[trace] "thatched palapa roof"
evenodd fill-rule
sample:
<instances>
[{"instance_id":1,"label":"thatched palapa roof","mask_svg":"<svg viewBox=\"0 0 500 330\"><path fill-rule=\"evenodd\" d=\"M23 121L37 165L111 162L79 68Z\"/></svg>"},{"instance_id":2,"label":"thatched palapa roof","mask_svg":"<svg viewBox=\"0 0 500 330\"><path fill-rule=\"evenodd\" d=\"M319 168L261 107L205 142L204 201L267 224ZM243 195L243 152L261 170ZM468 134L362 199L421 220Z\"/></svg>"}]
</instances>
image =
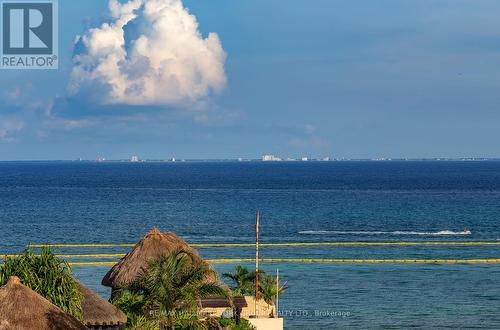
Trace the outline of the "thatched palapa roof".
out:
<instances>
[{"instance_id":1,"label":"thatched palapa roof","mask_svg":"<svg viewBox=\"0 0 500 330\"><path fill-rule=\"evenodd\" d=\"M112 268L104 277L102 281L103 285L114 288L120 288L127 287L142 276L148 267L150 261L158 258L167 253L171 253L181 248L194 255L195 262L206 263L198 254L198 253L183 240L174 233L170 232L161 232L156 228L154 228L141 240L116 264Z\"/></svg>"},{"instance_id":2,"label":"thatched palapa roof","mask_svg":"<svg viewBox=\"0 0 500 330\"><path fill-rule=\"evenodd\" d=\"M19 278L13 276L9 278L8 284L0 288L0 330L18 330L25 329L48 330L89 330L86 327L72 316L66 313L29 288L21 284Z\"/></svg>"},{"instance_id":3,"label":"thatched palapa roof","mask_svg":"<svg viewBox=\"0 0 500 330\"><path fill-rule=\"evenodd\" d=\"M83 322L87 327L106 326L120 326L127 323L127 317L123 312L91 290L79 282L77 282L78 289L83 295L82 305L83 315Z\"/></svg>"}]
</instances>

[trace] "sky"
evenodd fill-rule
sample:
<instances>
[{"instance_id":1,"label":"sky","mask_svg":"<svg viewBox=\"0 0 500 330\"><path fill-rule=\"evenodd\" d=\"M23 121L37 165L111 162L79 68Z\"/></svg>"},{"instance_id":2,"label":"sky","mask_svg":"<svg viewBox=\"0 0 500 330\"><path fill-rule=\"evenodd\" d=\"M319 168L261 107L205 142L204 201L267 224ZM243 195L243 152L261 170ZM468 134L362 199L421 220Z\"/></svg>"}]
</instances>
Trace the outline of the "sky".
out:
<instances>
[{"instance_id":1,"label":"sky","mask_svg":"<svg viewBox=\"0 0 500 330\"><path fill-rule=\"evenodd\" d=\"M493 0L264 0L241 1L225 0L78 0L59 0L59 70L0 70L0 160L97 159L121 159L136 155L147 159L186 158L259 158L263 153L286 157L382 158L469 157L500 157L500 2Z\"/></svg>"}]
</instances>

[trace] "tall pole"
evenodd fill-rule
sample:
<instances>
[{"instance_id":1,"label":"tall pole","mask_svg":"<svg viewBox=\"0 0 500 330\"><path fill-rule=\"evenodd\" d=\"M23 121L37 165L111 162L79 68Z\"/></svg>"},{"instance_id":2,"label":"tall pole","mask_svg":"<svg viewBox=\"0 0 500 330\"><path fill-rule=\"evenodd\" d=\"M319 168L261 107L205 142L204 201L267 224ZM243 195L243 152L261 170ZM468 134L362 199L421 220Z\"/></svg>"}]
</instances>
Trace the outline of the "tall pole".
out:
<instances>
[{"instance_id":1,"label":"tall pole","mask_svg":"<svg viewBox=\"0 0 500 330\"><path fill-rule=\"evenodd\" d=\"M256 319L258 317L257 310L257 302L259 298L259 230L260 214L258 210L256 213L256 228L255 226L256 232L256 259L255 290L255 315Z\"/></svg>"},{"instance_id":2,"label":"tall pole","mask_svg":"<svg viewBox=\"0 0 500 330\"><path fill-rule=\"evenodd\" d=\"M276 277L276 290L277 288L276 295L276 301L275 306L276 312L275 310L276 316L277 317L279 317L279 269L277 269Z\"/></svg>"}]
</instances>

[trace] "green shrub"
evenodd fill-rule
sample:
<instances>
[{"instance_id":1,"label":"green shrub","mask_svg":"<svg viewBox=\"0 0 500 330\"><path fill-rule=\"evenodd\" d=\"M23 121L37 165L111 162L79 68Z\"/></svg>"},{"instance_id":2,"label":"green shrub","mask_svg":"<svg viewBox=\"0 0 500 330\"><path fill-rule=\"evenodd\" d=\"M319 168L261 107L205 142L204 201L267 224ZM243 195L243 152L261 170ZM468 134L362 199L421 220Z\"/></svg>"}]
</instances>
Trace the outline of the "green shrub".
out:
<instances>
[{"instance_id":1,"label":"green shrub","mask_svg":"<svg viewBox=\"0 0 500 330\"><path fill-rule=\"evenodd\" d=\"M83 319L81 302L83 297L78 289L77 284L71 274L71 269L68 263L59 259L53 254L49 248L43 248L40 255L35 255L31 249L28 249L18 256L6 258L0 268L0 285L5 285L10 276L16 276L20 278L22 284L30 288L57 306L64 311L70 314L79 320Z\"/></svg>"},{"instance_id":2,"label":"green shrub","mask_svg":"<svg viewBox=\"0 0 500 330\"><path fill-rule=\"evenodd\" d=\"M127 314L129 320L133 320L139 316L144 314L144 304L145 304L143 295L137 293L132 290L122 289L117 291L114 295L112 302L115 306Z\"/></svg>"},{"instance_id":3,"label":"green shrub","mask_svg":"<svg viewBox=\"0 0 500 330\"><path fill-rule=\"evenodd\" d=\"M129 321L125 329L128 330L160 330L160 328L158 324L150 320L149 320L144 316L134 316L131 318L129 318Z\"/></svg>"},{"instance_id":4,"label":"green shrub","mask_svg":"<svg viewBox=\"0 0 500 330\"><path fill-rule=\"evenodd\" d=\"M226 318L222 317L219 321L223 329L232 330L256 330L256 329L248 320L244 319L240 319L240 324L236 324L235 320L231 318Z\"/></svg>"}]
</instances>

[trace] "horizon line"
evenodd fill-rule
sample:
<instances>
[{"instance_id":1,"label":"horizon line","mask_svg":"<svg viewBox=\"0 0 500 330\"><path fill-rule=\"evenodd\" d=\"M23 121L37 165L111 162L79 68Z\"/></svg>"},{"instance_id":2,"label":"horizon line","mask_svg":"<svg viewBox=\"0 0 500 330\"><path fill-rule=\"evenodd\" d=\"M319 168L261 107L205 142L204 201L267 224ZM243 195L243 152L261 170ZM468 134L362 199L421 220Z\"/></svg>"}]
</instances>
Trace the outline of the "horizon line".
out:
<instances>
[{"instance_id":1,"label":"horizon line","mask_svg":"<svg viewBox=\"0 0 500 330\"><path fill-rule=\"evenodd\" d=\"M105 159L106 158L88 159L10 159L0 160L1 163L14 162L71 162L76 163L80 162L85 163L157 163L171 163L194 162L261 162L265 163L296 162L300 163L315 162L369 162L424 161L464 161L500 161L500 157L444 157L400 158L396 157L380 158L349 158L345 157L339 158L308 158L304 160L300 158L285 158L278 160L264 160L261 158L247 158L237 157L235 158L170 158L164 159L148 158L133 160L129 158Z\"/></svg>"}]
</instances>

